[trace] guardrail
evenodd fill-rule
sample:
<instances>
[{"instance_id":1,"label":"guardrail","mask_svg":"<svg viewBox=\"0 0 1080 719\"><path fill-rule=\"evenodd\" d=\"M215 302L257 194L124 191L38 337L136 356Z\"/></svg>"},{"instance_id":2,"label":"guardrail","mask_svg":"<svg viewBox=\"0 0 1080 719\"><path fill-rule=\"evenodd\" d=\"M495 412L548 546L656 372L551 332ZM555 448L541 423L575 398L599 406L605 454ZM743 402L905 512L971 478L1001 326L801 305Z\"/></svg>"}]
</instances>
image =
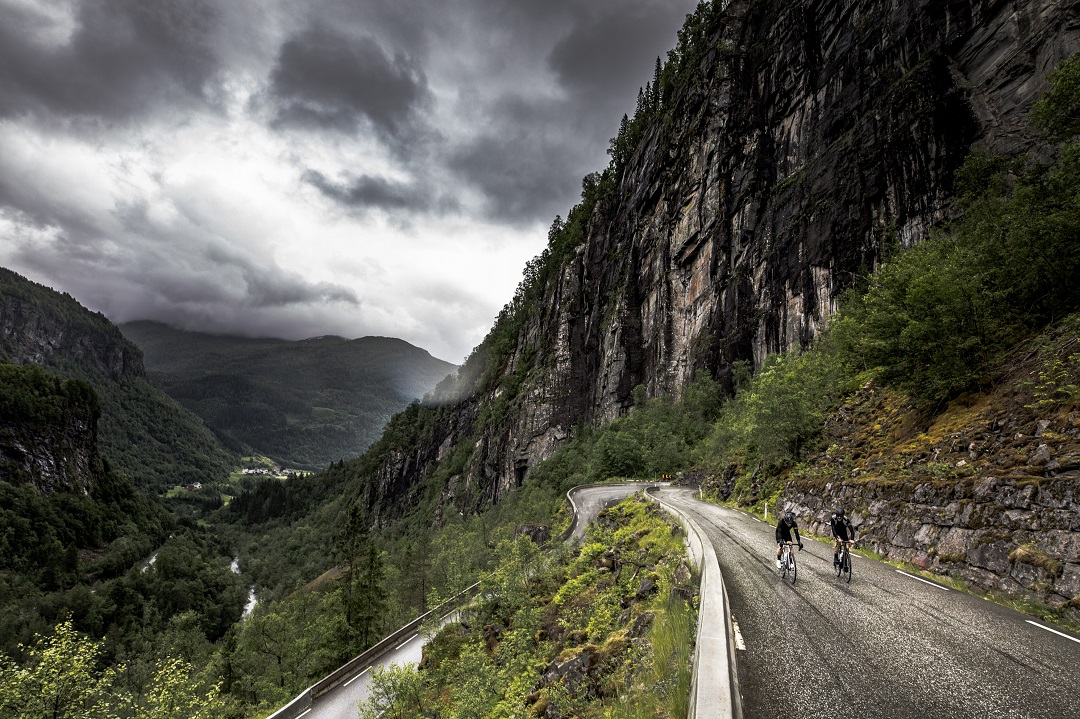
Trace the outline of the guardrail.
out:
<instances>
[{"instance_id":1,"label":"guardrail","mask_svg":"<svg viewBox=\"0 0 1080 719\"><path fill-rule=\"evenodd\" d=\"M430 618L457 606L463 601L472 597L480 586L477 582L433 609L411 621L352 659L304 691L291 702L271 715L266 719L295 719L309 709L316 700L369 666L372 661L392 648L401 639L417 631L422 624Z\"/></svg>"},{"instance_id":2,"label":"guardrail","mask_svg":"<svg viewBox=\"0 0 1080 719\"><path fill-rule=\"evenodd\" d=\"M734 631L727 593L712 544L704 539L704 533L690 517L672 505L646 490L645 494L678 519L687 533L687 543L692 559L699 559L701 572L700 600L695 649L693 658L694 674L692 680L688 719L742 719L741 696L739 690ZM715 584L719 585L715 592L709 588Z\"/></svg>"}]
</instances>

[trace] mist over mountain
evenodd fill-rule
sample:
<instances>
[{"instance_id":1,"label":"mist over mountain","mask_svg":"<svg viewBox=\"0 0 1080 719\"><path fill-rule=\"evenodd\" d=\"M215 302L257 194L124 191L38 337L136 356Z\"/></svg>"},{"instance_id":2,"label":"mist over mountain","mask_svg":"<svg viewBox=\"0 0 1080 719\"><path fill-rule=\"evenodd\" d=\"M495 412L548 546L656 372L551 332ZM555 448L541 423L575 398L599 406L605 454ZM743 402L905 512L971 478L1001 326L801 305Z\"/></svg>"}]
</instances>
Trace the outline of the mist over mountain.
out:
<instances>
[{"instance_id":1,"label":"mist over mountain","mask_svg":"<svg viewBox=\"0 0 1080 719\"><path fill-rule=\"evenodd\" d=\"M349 340L331 335L299 341L210 334L180 330L160 323L143 321L121 324L122 333L142 349L150 378L169 395L204 420L229 446L239 451L255 450L290 466L313 469L362 453L380 435L387 419L430 391L456 367L402 340L378 336Z\"/></svg>"}]
</instances>

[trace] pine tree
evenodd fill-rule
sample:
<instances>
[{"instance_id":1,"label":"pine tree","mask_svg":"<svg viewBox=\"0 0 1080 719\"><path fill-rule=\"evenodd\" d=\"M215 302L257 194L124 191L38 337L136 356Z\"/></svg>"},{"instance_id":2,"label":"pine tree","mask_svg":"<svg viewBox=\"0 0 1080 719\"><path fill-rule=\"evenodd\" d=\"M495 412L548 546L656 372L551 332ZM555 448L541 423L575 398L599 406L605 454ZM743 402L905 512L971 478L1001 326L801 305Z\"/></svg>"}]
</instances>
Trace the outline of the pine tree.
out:
<instances>
[{"instance_id":1,"label":"pine tree","mask_svg":"<svg viewBox=\"0 0 1080 719\"><path fill-rule=\"evenodd\" d=\"M658 111L662 105L661 88L661 79L662 69L661 60L658 55L655 62L654 77L652 84L653 90L653 102L651 107L654 112Z\"/></svg>"},{"instance_id":2,"label":"pine tree","mask_svg":"<svg viewBox=\"0 0 1080 719\"><path fill-rule=\"evenodd\" d=\"M358 504L354 504L350 509L345 525L338 537L337 546L345 564L344 582L346 621L354 638L360 646L365 648L373 642L380 627L380 619L386 604L386 594L384 586L385 570L382 554L370 537L365 514Z\"/></svg>"}]
</instances>

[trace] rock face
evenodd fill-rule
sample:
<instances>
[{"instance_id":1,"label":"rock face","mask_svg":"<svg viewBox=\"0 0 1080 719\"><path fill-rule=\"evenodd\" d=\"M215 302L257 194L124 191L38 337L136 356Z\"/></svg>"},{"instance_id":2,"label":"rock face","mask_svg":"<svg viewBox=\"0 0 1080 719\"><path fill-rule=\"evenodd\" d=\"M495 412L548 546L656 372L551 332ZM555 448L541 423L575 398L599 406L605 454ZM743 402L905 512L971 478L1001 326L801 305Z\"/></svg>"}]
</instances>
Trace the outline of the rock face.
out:
<instances>
[{"instance_id":1,"label":"rock face","mask_svg":"<svg viewBox=\"0 0 1080 719\"><path fill-rule=\"evenodd\" d=\"M1013 156L1032 147L1025 116L1058 61L1080 48L1077 3L1040 0L1024 3L983 0L878 0L801 2L733 0L709 19L708 44L693 82L677 88L625 167L615 192L595 205L583 243L569 262L547 279L539 312L523 327L497 381L476 384L473 391L427 440L428 448L411 448L415 462L397 456L382 472L375 495L400 498L390 487L412 487L428 473L437 450L472 444L469 462L451 481L443 502L466 496L494 501L569 438L574 426L616 418L630 406L633 387L643 385L648 395L679 391L699 371L730 385L731 366L742 359L759 365L767 354L809 343L834 308L838 295L891 244L912 245L948 216L953 173L972 148ZM475 419L504 401L500 422L477 425Z\"/></svg>"},{"instance_id":2,"label":"rock face","mask_svg":"<svg viewBox=\"0 0 1080 719\"><path fill-rule=\"evenodd\" d=\"M96 482L104 473L104 464L98 452L97 427L100 411L96 395L88 383L75 380L66 380L47 374L35 367L15 368L9 366L0 373L4 385L0 390L0 479L14 484L31 483L45 495L64 490L89 496Z\"/></svg>"},{"instance_id":3,"label":"rock face","mask_svg":"<svg viewBox=\"0 0 1080 719\"><path fill-rule=\"evenodd\" d=\"M141 351L136 346L125 339L117 328L101 314L89 312L72 298L31 282L9 270L0 267L0 358L17 363L50 366L71 362L113 378L145 376Z\"/></svg>"}]
</instances>

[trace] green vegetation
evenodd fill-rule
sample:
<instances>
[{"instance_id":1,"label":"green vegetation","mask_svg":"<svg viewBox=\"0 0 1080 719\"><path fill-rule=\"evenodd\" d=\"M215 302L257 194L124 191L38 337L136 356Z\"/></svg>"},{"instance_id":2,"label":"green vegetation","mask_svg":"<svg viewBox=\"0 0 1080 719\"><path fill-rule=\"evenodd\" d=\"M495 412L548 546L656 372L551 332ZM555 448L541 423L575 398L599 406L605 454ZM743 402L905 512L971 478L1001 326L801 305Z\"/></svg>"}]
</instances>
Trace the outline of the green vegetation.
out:
<instances>
[{"instance_id":1,"label":"green vegetation","mask_svg":"<svg viewBox=\"0 0 1080 719\"><path fill-rule=\"evenodd\" d=\"M69 620L57 625L51 637L36 637L32 646L26 648L28 660L22 669L0 654L0 713L11 719L79 719L92 716L99 719L216 719L222 716L223 704L219 699L217 686L208 686L192 664L181 658L166 656L159 660L145 679L139 676L138 668L121 665L102 669L100 665L103 651L102 644L78 633Z\"/></svg>"},{"instance_id":2,"label":"green vegetation","mask_svg":"<svg viewBox=\"0 0 1080 719\"><path fill-rule=\"evenodd\" d=\"M608 154L612 157L608 171L614 178L621 178L627 164L650 129L658 125L664 133L669 131L673 119L672 112L688 94L700 87L703 57L711 48L710 40L726 3L700 0L693 13L687 15L683 27L679 30L677 46L668 52L666 63L657 57L652 81L639 90L637 105L633 117L623 115L617 135L610 140Z\"/></svg>"},{"instance_id":3,"label":"green vegetation","mask_svg":"<svg viewBox=\"0 0 1080 719\"><path fill-rule=\"evenodd\" d=\"M451 718L522 716L525 712L556 717L686 717L689 694L693 621L691 575L684 562L681 536L657 507L634 498L602 513L581 549L572 553L562 545L543 553L526 537L501 541L496 551L503 559L484 582L477 600L462 612L462 621L448 624L427 644L420 669L394 667L374 674L372 699L361 707L361 717L424 717L437 707L438 715Z\"/></svg>"}]
</instances>

